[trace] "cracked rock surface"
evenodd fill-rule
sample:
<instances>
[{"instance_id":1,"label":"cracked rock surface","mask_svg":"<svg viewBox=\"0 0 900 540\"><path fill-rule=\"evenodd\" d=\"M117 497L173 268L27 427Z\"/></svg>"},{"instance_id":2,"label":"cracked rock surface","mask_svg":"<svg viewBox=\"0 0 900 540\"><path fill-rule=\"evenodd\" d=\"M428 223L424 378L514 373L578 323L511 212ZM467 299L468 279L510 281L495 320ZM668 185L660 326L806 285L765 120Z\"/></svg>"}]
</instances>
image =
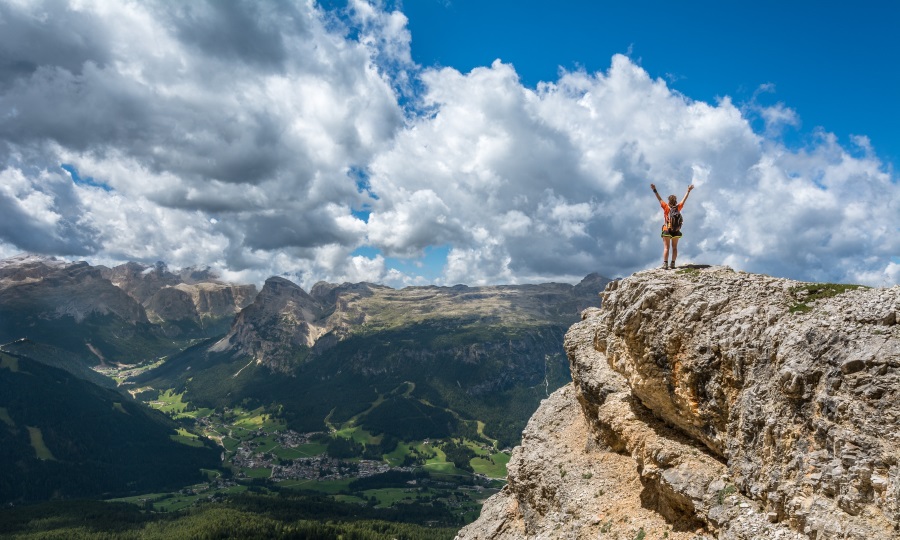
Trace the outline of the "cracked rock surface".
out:
<instances>
[{"instance_id":1,"label":"cracked rock surface","mask_svg":"<svg viewBox=\"0 0 900 540\"><path fill-rule=\"evenodd\" d=\"M508 468L508 486L486 502L480 518L458 533L460 538L636 538L643 529L645 538L792 539L900 539L900 287L881 289L827 286L736 272L726 267L689 267L676 271L648 270L606 286L601 309L589 309L565 337L574 382L544 401L530 422Z\"/></svg>"}]
</instances>

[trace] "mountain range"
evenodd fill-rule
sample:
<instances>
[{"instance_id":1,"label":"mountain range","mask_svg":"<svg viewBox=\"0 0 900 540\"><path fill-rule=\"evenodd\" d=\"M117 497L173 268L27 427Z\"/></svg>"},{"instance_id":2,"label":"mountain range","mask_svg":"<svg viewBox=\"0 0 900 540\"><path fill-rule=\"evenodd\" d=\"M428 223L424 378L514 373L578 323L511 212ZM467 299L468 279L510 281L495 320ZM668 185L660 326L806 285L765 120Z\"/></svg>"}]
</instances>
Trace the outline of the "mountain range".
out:
<instances>
[{"instance_id":1,"label":"mountain range","mask_svg":"<svg viewBox=\"0 0 900 540\"><path fill-rule=\"evenodd\" d=\"M0 343L19 341L39 344L56 349L56 354L71 357L71 364L135 364L180 350L193 340L216 335L227 329L235 313L250 303L257 292L255 286L227 284L216 280L208 271L186 270L177 275L168 271L164 265L146 266L130 263L112 268L92 266L85 262L68 262L45 257L23 255L0 261Z\"/></svg>"},{"instance_id":2,"label":"mountain range","mask_svg":"<svg viewBox=\"0 0 900 540\"><path fill-rule=\"evenodd\" d=\"M397 442L464 437L503 447L515 446L526 421L540 401L571 378L562 344L563 334L585 307L599 305L599 293L609 280L593 273L577 285L557 283L484 287L409 287L399 290L371 283L316 284L309 292L283 277L271 277L257 294L256 286L224 283L206 268L171 271L163 264L128 263L112 268L26 255L0 261L0 350L25 371L0 370L4 382L10 384L24 372L32 375L28 401L0 394L9 436L18 437L17 453L42 467L23 468L8 478L6 499L72 496L76 491L23 492L22 475L55 469L88 470L83 453L57 460L44 460L22 426L38 427L42 433L58 433L70 418L57 412L103 397L110 403L99 407L119 414L95 415L98 428L117 435L124 445L138 445L151 433L163 443L178 433L144 405L164 395L178 395L191 406L220 410L261 408L296 432L326 432L350 426L363 431L387 453ZM116 473L122 482L77 491L79 495L121 492L144 485ZM67 455L57 445L78 445L77 431L69 430L66 438L43 437L48 456ZM133 421L135 406L160 428L121 429L115 421ZM41 426L31 426L25 418L41 410ZM210 450L212 443L200 437L195 444ZM57 391L64 380L68 391Z\"/></svg>"},{"instance_id":3,"label":"mountain range","mask_svg":"<svg viewBox=\"0 0 900 540\"><path fill-rule=\"evenodd\" d=\"M557 284L483 287L410 287L398 290L376 284L316 284L309 292L281 277L269 278L252 304L239 311L226 335L194 346L130 381L138 391L176 389L198 406L219 407L244 402L256 407L277 403L290 428L300 431L316 431L352 420L363 426L401 439L450 436L484 423L483 433L507 446L515 443L527 417L541 399L569 379L567 364L561 345L563 334L584 307L598 303L598 293L609 280L593 274L577 285Z\"/></svg>"}]
</instances>

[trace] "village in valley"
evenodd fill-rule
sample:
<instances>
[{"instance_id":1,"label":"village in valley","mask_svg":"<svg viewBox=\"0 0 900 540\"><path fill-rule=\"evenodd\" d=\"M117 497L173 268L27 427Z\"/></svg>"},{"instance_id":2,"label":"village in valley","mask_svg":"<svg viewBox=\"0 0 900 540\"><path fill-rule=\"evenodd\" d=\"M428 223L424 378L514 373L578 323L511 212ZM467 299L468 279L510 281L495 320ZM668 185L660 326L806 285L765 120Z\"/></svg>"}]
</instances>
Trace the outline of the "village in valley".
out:
<instances>
[{"instance_id":1,"label":"village in valley","mask_svg":"<svg viewBox=\"0 0 900 540\"><path fill-rule=\"evenodd\" d=\"M301 433L287 428L285 422L262 408L247 410L240 408L197 408L183 401L183 395L167 389L146 400L147 404L180 422L184 427L171 437L187 445L201 445L200 437L209 438L221 447L222 469L207 471L208 481L170 493L147 494L120 499L138 503L145 508L161 511L175 511L205 500L214 500L248 490L299 490L324 494L338 501L385 508L414 503L438 504L461 516L476 515L483 501L503 486L510 449L498 450L486 444L469 441L433 441L399 442L394 450L375 459L370 455L361 455L359 449L380 442L378 438L353 425L330 426L328 431ZM460 469L448 457L443 448L462 448L471 455L470 470ZM146 397L146 390L133 392L140 397Z\"/></svg>"}]
</instances>

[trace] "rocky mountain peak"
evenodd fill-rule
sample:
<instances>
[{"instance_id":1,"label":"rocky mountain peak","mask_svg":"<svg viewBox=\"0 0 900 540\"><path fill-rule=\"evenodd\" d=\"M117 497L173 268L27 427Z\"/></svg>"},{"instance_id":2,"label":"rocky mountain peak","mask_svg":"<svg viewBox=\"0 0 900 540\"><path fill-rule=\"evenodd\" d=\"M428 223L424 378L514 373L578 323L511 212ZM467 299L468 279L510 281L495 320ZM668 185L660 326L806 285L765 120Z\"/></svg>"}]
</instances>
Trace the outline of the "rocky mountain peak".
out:
<instances>
[{"instance_id":1,"label":"rocky mountain peak","mask_svg":"<svg viewBox=\"0 0 900 540\"><path fill-rule=\"evenodd\" d=\"M228 334L214 346L212 350L231 350L248 356L260 363L266 363L272 370L289 372L298 358L302 358L325 331L323 316L326 308L299 286L284 278L275 276L267 279L262 289L251 304L246 307L236 316Z\"/></svg>"},{"instance_id":2,"label":"rocky mountain peak","mask_svg":"<svg viewBox=\"0 0 900 540\"><path fill-rule=\"evenodd\" d=\"M146 322L147 318L144 309L104 278L100 269L83 262L68 262L32 255L23 255L0 261L0 302L5 310L21 314L25 313L42 320L51 320L71 315L77 323L92 315L104 315L111 313L131 324Z\"/></svg>"},{"instance_id":3,"label":"rocky mountain peak","mask_svg":"<svg viewBox=\"0 0 900 540\"><path fill-rule=\"evenodd\" d=\"M196 268L198 267L185 267L180 270L178 274L184 284L193 284L205 282L217 282L220 278L214 271L208 267Z\"/></svg>"},{"instance_id":4,"label":"rocky mountain peak","mask_svg":"<svg viewBox=\"0 0 900 540\"><path fill-rule=\"evenodd\" d=\"M122 289L140 303L144 303L155 293L162 288L180 283L180 279L169 271L165 265L161 263L151 266L135 262L128 262L112 268L101 267L102 275L115 285Z\"/></svg>"},{"instance_id":5,"label":"rocky mountain peak","mask_svg":"<svg viewBox=\"0 0 900 540\"><path fill-rule=\"evenodd\" d=\"M546 400L528 425L510 463L507 488L487 502L479 520L459 532L459 538L511 538L603 537L603 532L633 539L643 530L647 538L694 539L863 539L900 537L900 419L897 409L900 381L900 287L885 289L806 283L733 271L726 267L694 267L673 271L649 270L607 285L601 308L587 310L565 337L574 382Z\"/></svg>"},{"instance_id":6,"label":"rocky mountain peak","mask_svg":"<svg viewBox=\"0 0 900 540\"><path fill-rule=\"evenodd\" d=\"M98 267L106 279L127 293L144 307L150 320L159 323L169 322L186 323L203 328L227 325L238 311L250 304L256 294L256 286L221 282L209 268L185 268L173 273L162 261L151 265L134 262L129 262L112 268ZM181 332L178 326L169 326L169 332Z\"/></svg>"},{"instance_id":7,"label":"rocky mountain peak","mask_svg":"<svg viewBox=\"0 0 900 540\"><path fill-rule=\"evenodd\" d=\"M300 286L285 278L277 276L271 276L265 282L263 288L260 293L265 296L274 298L277 297L284 297L294 295L312 299Z\"/></svg>"},{"instance_id":8,"label":"rocky mountain peak","mask_svg":"<svg viewBox=\"0 0 900 540\"><path fill-rule=\"evenodd\" d=\"M310 295L317 300L325 305L334 305L341 296L348 294L352 294L366 296L371 296L375 290L389 288L384 286L365 282L335 284L322 281L316 283L310 291Z\"/></svg>"},{"instance_id":9,"label":"rocky mountain peak","mask_svg":"<svg viewBox=\"0 0 900 540\"><path fill-rule=\"evenodd\" d=\"M290 310L302 320L308 323L314 322L320 318L324 307L301 287L286 279L275 276L267 279L255 302L248 307L249 311L270 312L280 312L286 309Z\"/></svg>"},{"instance_id":10,"label":"rocky mountain peak","mask_svg":"<svg viewBox=\"0 0 900 540\"><path fill-rule=\"evenodd\" d=\"M602 290L609 281L609 279L597 273L591 273L582 279L579 283L575 285L575 290L596 290L599 285L601 290Z\"/></svg>"},{"instance_id":11,"label":"rocky mountain peak","mask_svg":"<svg viewBox=\"0 0 900 540\"><path fill-rule=\"evenodd\" d=\"M67 266L68 264L53 257L47 257L29 254L22 254L0 261L0 287L3 287L14 282L21 282L25 280L39 280L54 271Z\"/></svg>"}]
</instances>

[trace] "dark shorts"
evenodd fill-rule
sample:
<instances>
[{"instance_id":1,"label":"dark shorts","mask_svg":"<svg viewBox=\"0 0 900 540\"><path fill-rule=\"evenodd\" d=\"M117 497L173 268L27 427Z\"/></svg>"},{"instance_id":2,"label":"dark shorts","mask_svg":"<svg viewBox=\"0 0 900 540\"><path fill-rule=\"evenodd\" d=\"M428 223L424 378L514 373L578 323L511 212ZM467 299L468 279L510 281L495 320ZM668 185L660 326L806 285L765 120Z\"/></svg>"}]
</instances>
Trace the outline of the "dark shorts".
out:
<instances>
[{"instance_id":1,"label":"dark shorts","mask_svg":"<svg viewBox=\"0 0 900 540\"><path fill-rule=\"evenodd\" d=\"M660 236L664 238L668 237L669 238L681 238L682 236L682 232L680 231L671 231L664 229L663 229Z\"/></svg>"}]
</instances>

